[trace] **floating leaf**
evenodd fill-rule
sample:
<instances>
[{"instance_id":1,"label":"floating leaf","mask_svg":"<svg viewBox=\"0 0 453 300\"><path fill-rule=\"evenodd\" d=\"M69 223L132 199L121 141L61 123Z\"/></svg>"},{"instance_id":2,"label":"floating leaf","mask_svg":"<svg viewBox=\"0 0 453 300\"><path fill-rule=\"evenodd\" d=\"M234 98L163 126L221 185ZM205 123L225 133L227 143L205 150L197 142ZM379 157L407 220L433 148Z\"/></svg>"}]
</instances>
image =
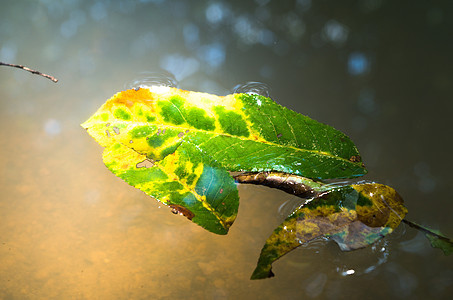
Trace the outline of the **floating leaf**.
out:
<instances>
[{"instance_id":1,"label":"floating leaf","mask_svg":"<svg viewBox=\"0 0 453 300\"><path fill-rule=\"evenodd\" d=\"M130 184L170 206L174 212L184 215L196 223L215 233L226 234L236 216L238 203L236 186L227 171L279 171L315 178L353 177L362 175L366 172L356 148L347 136L331 127L280 106L269 98L257 95L237 94L221 97L204 93L190 92L168 87L151 87L121 92L110 99L91 117L82 125L95 140L105 148L104 162L112 172Z\"/></svg>"},{"instance_id":2,"label":"floating leaf","mask_svg":"<svg viewBox=\"0 0 453 300\"><path fill-rule=\"evenodd\" d=\"M318 122L281 106L269 98L260 95L238 94L219 96L203 93L185 91L168 87L151 87L120 92L110 99L87 121L82 126L104 147L117 142L121 143L153 160L159 160L172 153L183 141L190 142L230 171L247 171L251 172L276 171L294 174L310 178L341 178L362 176L366 172L356 147L347 136L332 127Z\"/></svg>"},{"instance_id":3,"label":"floating leaf","mask_svg":"<svg viewBox=\"0 0 453 300\"><path fill-rule=\"evenodd\" d=\"M120 143L116 143L106 148L103 156L105 165L116 175L131 185L158 199L171 207L174 213L179 213L210 231L219 234L226 234L237 214L239 200L237 188L232 178L226 170L211 160L207 156L203 156L197 148L188 143L184 143L173 153L158 162L151 161L144 155L138 153Z\"/></svg>"},{"instance_id":4,"label":"floating leaf","mask_svg":"<svg viewBox=\"0 0 453 300\"><path fill-rule=\"evenodd\" d=\"M295 210L274 232L267 240L261 252L257 266L251 278L258 279L272 277L271 265L274 261L295 248L314 239L324 236L329 237L336 241L343 251L348 251L365 247L393 231L399 224L408 211L403 205L403 200L391 187L374 183L365 184L357 184L338 187L320 195L307 204Z\"/></svg>"},{"instance_id":5,"label":"floating leaf","mask_svg":"<svg viewBox=\"0 0 453 300\"><path fill-rule=\"evenodd\" d=\"M447 237L440 232L420 225L414 222L407 220L403 220L406 224L423 232L430 242L432 246L432 247L441 249L444 253L445 255L449 255L453 253L453 240Z\"/></svg>"}]
</instances>

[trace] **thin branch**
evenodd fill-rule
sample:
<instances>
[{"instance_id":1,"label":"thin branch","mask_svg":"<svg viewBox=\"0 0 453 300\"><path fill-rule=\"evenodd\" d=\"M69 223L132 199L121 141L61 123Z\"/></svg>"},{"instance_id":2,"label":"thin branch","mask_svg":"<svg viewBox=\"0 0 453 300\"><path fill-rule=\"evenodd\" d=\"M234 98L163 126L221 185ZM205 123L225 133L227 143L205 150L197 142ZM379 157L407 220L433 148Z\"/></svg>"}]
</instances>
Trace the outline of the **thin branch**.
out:
<instances>
[{"instance_id":1,"label":"thin branch","mask_svg":"<svg viewBox=\"0 0 453 300\"><path fill-rule=\"evenodd\" d=\"M36 74L44 77L47 78L56 83L58 82L58 79L50 75L45 74L38 71L34 70L22 65L12 64L0 62L0 65L12 67L22 69L29 72L33 74Z\"/></svg>"},{"instance_id":2,"label":"thin branch","mask_svg":"<svg viewBox=\"0 0 453 300\"><path fill-rule=\"evenodd\" d=\"M246 173L241 173L233 176L236 182L244 184L251 184L268 186L269 187L279 189L304 199L308 199L313 198L319 195L320 189L319 191L320 184L308 179L295 175L278 172L264 172L256 173L248 172Z\"/></svg>"}]
</instances>

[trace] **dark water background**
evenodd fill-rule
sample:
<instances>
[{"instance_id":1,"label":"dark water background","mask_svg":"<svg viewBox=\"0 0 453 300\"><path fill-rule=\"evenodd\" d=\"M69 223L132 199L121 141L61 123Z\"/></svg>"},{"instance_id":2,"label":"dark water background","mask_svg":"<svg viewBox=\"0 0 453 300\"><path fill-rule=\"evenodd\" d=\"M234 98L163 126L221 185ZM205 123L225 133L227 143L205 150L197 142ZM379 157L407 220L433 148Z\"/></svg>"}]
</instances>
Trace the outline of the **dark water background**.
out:
<instances>
[{"instance_id":1,"label":"dark water background","mask_svg":"<svg viewBox=\"0 0 453 300\"><path fill-rule=\"evenodd\" d=\"M347 1L268 1L172 1L158 0L124 1L41 0L37 1L2 1L0 5L0 61L26 65L58 77L59 84L17 69L0 66L0 299L302 299L341 299L376 298L447 299L453 292L453 259L432 248L422 235L403 225L393 234L368 249L343 254L333 242L319 241L293 252L274 264L275 278L258 281L249 280L264 241L281 221L294 201L289 195L262 187L240 186L241 203L238 217L228 236L215 236L183 218L170 213L169 209L118 179L104 167L101 156L102 148L79 126L107 99L133 82L148 76L142 72L170 72L177 78L180 88L224 95L232 92L235 86L252 80L269 85L271 97L281 104L343 131L355 141L369 170L366 178L392 186L405 198L409 218L453 236L452 142L453 84L453 1L395 1L373 0Z\"/></svg>"}]
</instances>

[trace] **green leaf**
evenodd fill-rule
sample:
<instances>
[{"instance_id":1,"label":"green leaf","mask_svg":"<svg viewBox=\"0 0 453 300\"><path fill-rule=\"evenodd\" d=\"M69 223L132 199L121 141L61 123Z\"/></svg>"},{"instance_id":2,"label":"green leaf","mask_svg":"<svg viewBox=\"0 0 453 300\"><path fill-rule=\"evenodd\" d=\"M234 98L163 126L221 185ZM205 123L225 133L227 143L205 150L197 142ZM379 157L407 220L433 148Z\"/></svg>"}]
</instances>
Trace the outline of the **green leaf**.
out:
<instances>
[{"instance_id":1,"label":"green leaf","mask_svg":"<svg viewBox=\"0 0 453 300\"><path fill-rule=\"evenodd\" d=\"M273 276L271 264L282 256L303 244L323 236L333 238L344 252L365 247L370 244L390 233L398 226L408 211L404 206L402 198L391 187L374 183L367 183L341 186L328 191L315 198L307 204L295 210L274 232L267 240L261 252L256 269L253 273L251 279L261 279Z\"/></svg>"},{"instance_id":2,"label":"green leaf","mask_svg":"<svg viewBox=\"0 0 453 300\"><path fill-rule=\"evenodd\" d=\"M432 246L432 247L441 249L444 253L445 255L449 255L453 253L453 240L447 237L440 232L418 224L414 222L405 219L404 222L410 226L419 230L422 231L430 242Z\"/></svg>"},{"instance_id":3,"label":"green leaf","mask_svg":"<svg viewBox=\"0 0 453 300\"><path fill-rule=\"evenodd\" d=\"M165 157L162 161L156 162L151 161L145 156L136 152L120 143L116 143L106 148L103 155L104 163L113 173L131 185L141 190L167 205L171 206L173 213L179 213L210 231L219 234L226 234L237 214L239 199L236 185L227 171L206 156L202 156L198 149L188 143L181 144L177 151Z\"/></svg>"},{"instance_id":4,"label":"green leaf","mask_svg":"<svg viewBox=\"0 0 453 300\"><path fill-rule=\"evenodd\" d=\"M222 97L204 93L190 92L168 87L152 87L148 89L128 90L117 94L109 100L87 121L82 125L103 147L119 142L154 160L160 160L174 151L183 140L196 146L229 171L246 171L250 172L277 171L313 178L342 178L362 176L366 171L355 146L347 136L332 127L318 122L281 106L269 98L258 95L235 94Z\"/></svg>"}]
</instances>

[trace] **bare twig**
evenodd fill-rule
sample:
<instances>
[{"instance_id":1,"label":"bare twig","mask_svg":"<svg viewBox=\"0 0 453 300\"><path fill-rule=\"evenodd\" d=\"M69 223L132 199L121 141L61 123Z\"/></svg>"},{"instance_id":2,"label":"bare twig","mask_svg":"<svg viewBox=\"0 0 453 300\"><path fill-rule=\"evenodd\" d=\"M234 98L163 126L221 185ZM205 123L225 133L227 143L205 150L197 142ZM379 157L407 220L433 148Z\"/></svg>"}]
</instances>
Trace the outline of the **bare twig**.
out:
<instances>
[{"instance_id":1,"label":"bare twig","mask_svg":"<svg viewBox=\"0 0 453 300\"><path fill-rule=\"evenodd\" d=\"M0 62L0 65L18 68L30 72L30 73L39 75L49 79L56 83L58 82L58 79L52 76L42 73L38 71L34 70L22 65L12 64Z\"/></svg>"},{"instance_id":2,"label":"bare twig","mask_svg":"<svg viewBox=\"0 0 453 300\"><path fill-rule=\"evenodd\" d=\"M304 179L303 177L279 172L269 172L251 173L248 172L239 174L233 176L236 182L244 184L251 184L262 185L282 190L290 194L306 199L312 198L317 196L318 192L311 185L310 187L309 183L316 186L320 185L308 179Z\"/></svg>"}]
</instances>

